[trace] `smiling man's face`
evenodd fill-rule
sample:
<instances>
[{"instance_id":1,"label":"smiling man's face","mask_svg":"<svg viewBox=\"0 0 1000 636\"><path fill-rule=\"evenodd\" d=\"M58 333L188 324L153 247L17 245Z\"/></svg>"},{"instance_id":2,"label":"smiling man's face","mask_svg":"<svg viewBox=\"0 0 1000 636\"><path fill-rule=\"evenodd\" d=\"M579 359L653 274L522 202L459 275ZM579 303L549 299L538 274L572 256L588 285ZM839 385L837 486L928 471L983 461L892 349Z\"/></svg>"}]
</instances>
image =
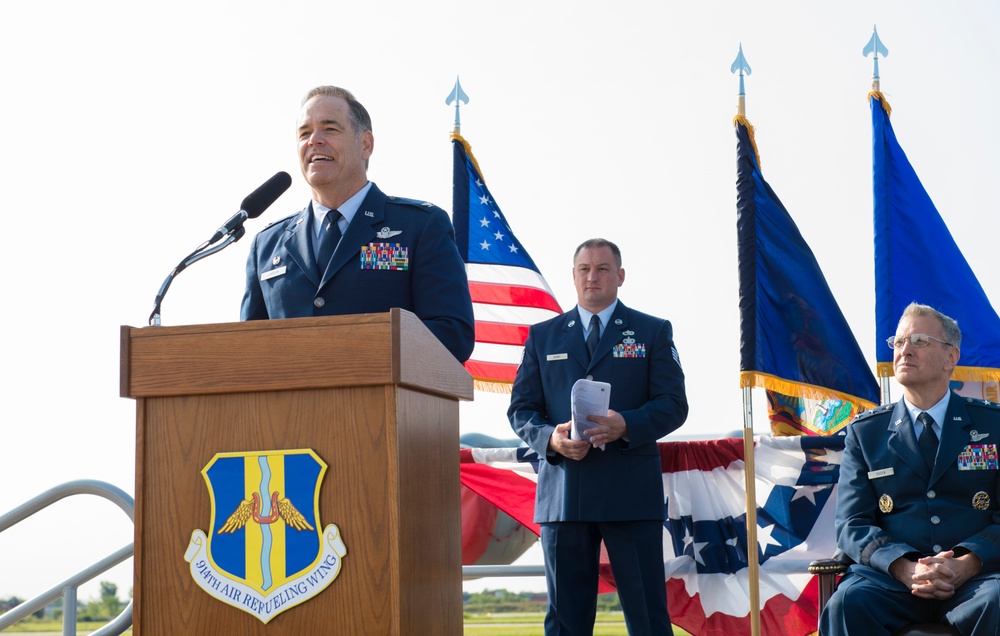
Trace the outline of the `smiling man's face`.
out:
<instances>
[{"instance_id":1,"label":"smiling man's face","mask_svg":"<svg viewBox=\"0 0 1000 636\"><path fill-rule=\"evenodd\" d=\"M373 136L370 130L357 135L350 119L348 102L340 97L325 95L317 95L304 104L298 120L298 153L303 176L316 194L325 190L356 192L367 183L366 162L373 151Z\"/></svg>"}]
</instances>

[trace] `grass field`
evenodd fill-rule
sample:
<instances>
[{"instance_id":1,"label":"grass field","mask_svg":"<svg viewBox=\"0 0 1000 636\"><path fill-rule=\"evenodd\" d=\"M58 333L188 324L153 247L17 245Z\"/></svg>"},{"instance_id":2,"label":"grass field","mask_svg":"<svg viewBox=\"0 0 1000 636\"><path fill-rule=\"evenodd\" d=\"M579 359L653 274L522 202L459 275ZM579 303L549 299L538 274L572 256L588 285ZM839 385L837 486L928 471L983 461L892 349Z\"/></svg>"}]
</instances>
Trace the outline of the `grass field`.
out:
<instances>
[{"instance_id":1,"label":"grass field","mask_svg":"<svg viewBox=\"0 0 1000 636\"><path fill-rule=\"evenodd\" d=\"M543 627L544 613L533 614L481 615L465 614L464 625L464 636L545 636ZM621 611L612 613L599 613L595 625L594 636L628 636ZM675 625L674 630L674 636L692 636L688 633Z\"/></svg>"},{"instance_id":2,"label":"grass field","mask_svg":"<svg viewBox=\"0 0 1000 636\"><path fill-rule=\"evenodd\" d=\"M544 636L543 624L544 613L533 614L479 615L466 614L464 620L464 636ZM593 636L628 636L622 615L618 613L603 613L598 615ZM32 621L20 623L7 629L4 633L21 633L62 635L62 624L57 621ZM77 634L81 635L88 634L102 626L98 623L77 623ZM673 636L691 636L688 632L675 627ZM124 633L130 635L131 629Z\"/></svg>"}]
</instances>

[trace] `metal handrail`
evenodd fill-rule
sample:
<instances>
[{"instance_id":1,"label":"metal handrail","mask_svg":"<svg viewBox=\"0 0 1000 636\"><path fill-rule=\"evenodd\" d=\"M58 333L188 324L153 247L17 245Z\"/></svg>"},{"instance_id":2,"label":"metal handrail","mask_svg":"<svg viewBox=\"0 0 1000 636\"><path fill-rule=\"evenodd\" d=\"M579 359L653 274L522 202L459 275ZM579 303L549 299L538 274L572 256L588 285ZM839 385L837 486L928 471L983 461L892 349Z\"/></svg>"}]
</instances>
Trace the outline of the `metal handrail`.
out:
<instances>
[{"instance_id":1,"label":"metal handrail","mask_svg":"<svg viewBox=\"0 0 1000 636\"><path fill-rule=\"evenodd\" d=\"M540 577L545 575L544 569L544 565L464 565L462 568L463 579L489 578L496 577Z\"/></svg>"},{"instance_id":2,"label":"metal handrail","mask_svg":"<svg viewBox=\"0 0 1000 636\"><path fill-rule=\"evenodd\" d=\"M133 556L134 544L129 544L39 595L22 603L0 616L0 632L47 606L62 595L63 598L63 636L76 636L76 608L78 587L109 569ZM119 506L134 523L134 499L120 488L106 482L94 480L76 480L56 486L0 516L0 533L54 503L69 496L81 494L91 494L105 498ZM122 613L99 629L93 632L91 636L118 636L131 626L133 605L131 600Z\"/></svg>"}]
</instances>

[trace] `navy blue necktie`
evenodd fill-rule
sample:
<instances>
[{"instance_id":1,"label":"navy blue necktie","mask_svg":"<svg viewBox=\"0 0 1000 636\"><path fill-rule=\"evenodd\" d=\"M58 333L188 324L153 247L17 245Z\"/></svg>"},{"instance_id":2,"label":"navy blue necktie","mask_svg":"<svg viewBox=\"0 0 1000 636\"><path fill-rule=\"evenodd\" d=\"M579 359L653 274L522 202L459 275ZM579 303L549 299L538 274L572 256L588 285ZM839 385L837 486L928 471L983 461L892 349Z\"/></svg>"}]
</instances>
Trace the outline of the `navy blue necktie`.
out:
<instances>
[{"instance_id":1,"label":"navy blue necktie","mask_svg":"<svg viewBox=\"0 0 1000 636\"><path fill-rule=\"evenodd\" d=\"M339 224L339 220L342 215L336 210L329 210L322 224L322 233L320 237L319 252L317 255L317 267L319 275L323 275L342 236Z\"/></svg>"},{"instance_id":2,"label":"navy blue necktie","mask_svg":"<svg viewBox=\"0 0 1000 636\"><path fill-rule=\"evenodd\" d=\"M938 440L933 428L934 419L928 413L923 412L918 415L917 420L923 425L923 429L918 440L918 444L928 469L933 467L938 447Z\"/></svg>"},{"instance_id":3,"label":"navy blue necktie","mask_svg":"<svg viewBox=\"0 0 1000 636\"><path fill-rule=\"evenodd\" d=\"M586 343L590 358L592 359L596 350L600 337L600 319L595 313L592 317L590 325L590 331L587 338Z\"/></svg>"}]
</instances>

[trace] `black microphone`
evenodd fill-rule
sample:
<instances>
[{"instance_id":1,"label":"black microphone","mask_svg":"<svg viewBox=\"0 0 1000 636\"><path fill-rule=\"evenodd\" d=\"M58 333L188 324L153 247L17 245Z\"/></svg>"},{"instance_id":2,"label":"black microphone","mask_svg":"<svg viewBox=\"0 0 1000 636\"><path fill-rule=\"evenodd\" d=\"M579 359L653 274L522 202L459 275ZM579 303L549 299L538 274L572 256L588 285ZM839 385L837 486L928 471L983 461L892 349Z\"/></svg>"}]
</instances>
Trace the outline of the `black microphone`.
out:
<instances>
[{"instance_id":1,"label":"black microphone","mask_svg":"<svg viewBox=\"0 0 1000 636\"><path fill-rule=\"evenodd\" d=\"M291 178L289 174L283 171L277 173L245 198L241 204L241 209L221 226L207 243L212 244L241 227L247 219L258 217L286 191L291 186Z\"/></svg>"}]
</instances>

